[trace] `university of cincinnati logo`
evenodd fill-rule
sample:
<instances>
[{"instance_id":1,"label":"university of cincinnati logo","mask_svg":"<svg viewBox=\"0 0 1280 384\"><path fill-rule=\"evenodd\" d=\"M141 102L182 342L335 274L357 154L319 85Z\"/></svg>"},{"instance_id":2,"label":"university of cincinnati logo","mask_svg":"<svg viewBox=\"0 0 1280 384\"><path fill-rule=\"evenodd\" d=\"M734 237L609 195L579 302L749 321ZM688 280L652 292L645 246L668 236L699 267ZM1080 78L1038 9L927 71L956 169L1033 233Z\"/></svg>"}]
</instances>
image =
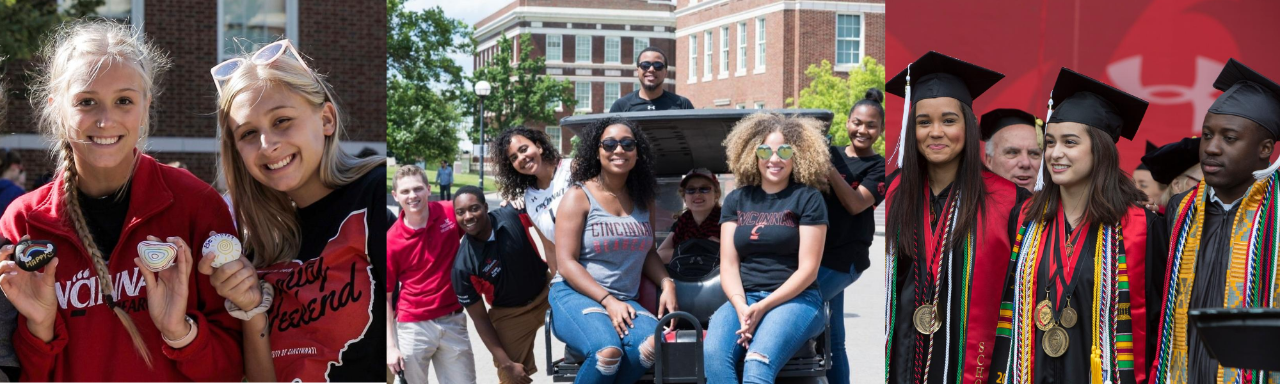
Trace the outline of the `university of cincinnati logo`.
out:
<instances>
[{"instance_id":1,"label":"university of cincinnati logo","mask_svg":"<svg viewBox=\"0 0 1280 384\"><path fill-rule=\"evenodd\" d=\"M103 297L100 291L100 285L96 274L91 273L90 269L85 269L75 274L69 281L55 282L56 295L60 308L65 309L69 308L82 309L96 305L103 304ZM119 301L125 298L138 297L146 283L136 266L130 270L122 271L112 277L112 295Z\"/></svg>"},{"instance_id":2,"label":"university of cincinnati logo","mask_svg":"<svg viewBox=\"0 0 1280 384\"><path fill-rule=\"evenodd\" d=\"M763 228L766 224L762 222L753 227L751 233L750 240L756 240L759 238L760 234L758 233L759 229Z\"/></svg>"}]
</instances>

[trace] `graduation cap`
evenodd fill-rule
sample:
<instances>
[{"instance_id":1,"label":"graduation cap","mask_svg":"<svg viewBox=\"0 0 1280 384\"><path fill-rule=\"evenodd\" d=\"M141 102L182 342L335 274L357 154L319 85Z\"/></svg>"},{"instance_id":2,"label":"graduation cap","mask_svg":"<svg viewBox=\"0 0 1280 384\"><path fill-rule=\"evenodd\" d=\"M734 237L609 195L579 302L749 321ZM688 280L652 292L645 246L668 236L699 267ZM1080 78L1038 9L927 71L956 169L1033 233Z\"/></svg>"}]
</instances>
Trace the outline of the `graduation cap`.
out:
<instances>
[{"instance_id":1,"label":"graduation cap","mask_svg":"<svg viewBox=\"0 0 1280 384\"><path fill-rule=\"evenodd\" d=\"M1051 94L1047 123L1055 123L1070 122L1083 124L1100 130L1106 133L1117 143L1121 137L1132 139L1136 133L1147 108L1148 102L1101 82L1064 67L1060 70ZM1034 190L1039 191L1043 186L1043 170L1042 168Z\"/></svg>"},{"instance_id":2,"label":"graduation cap","mask_svg":"<svg viewBox=\"0 0 1280 384\"><path fill-rule=\"evenodd\" d=\"M1193 137L1164 145L1153 151L1149 149L1141 159L1142 164L1146 167L1139 169L1148 169L1156 182L1167 185L1188 169L1199 163L1199 149L1201 138Z\"/></svg>"},{"instance_id":3,"label":"graduation cap","mask_svg":"<svg viewBox=\"0 0 1280 384\"><path fill-rule=\"evenodd\" d=\"M1144 152L1144 156L1149 155L1154 152L1159 148L1150 141L1148 139ZM1135 170L1148 170L1147 164L1141 161Z\"/></svg>"},{"instance_id":4,"label":"graduation cap","mask_svg":"<svg viewBox=\"0 0 1280 384\"><path fill-rule=\"evenodd\" d=\"M965 105L972 106L972 101L988 90L995 84L1004 78L1003 74L934 51L930 51L913 62L886 83L886 91L890 93L904 98L906 103L903 110L903 126L895 153L898 157L897 164L900 168L902 164L901 154L904 144L910 106L921 100L943 97L953 98ZM912 71L917 79L912 83Z\"/></svg>"},{"instance_id":5,"label":"graduation cap","mask_svg":"<svg viewBox=\"0 0 1280 384\"><path fill-rule=\"evenodd\" d=\"M1255 122L1271 133L1272 137L1280 137L1280 86L1271 80L1232 58L1228 62L1213 84L1214 88L1225 92L1215 100L1209 110L1209 113L1239 116ZM1280 166L1279 162L1266 169L1254 173L1255 178L1261 179L1274 172Z\"/></svg>"},{"instance_id":6,"label":"graduation cap","mask_svg":"<svg viewBox=\"0 0 1280 384\"><path fill-rule=\"evenodd\" d=\"M991 139L997 131L1009 126L1022 124L1037 128L1036 117L1030 113L1017 109L996 109L982 115L980 121L980 125L982 133L982 140L987 141Z\"/></svg>"}]
</instances>

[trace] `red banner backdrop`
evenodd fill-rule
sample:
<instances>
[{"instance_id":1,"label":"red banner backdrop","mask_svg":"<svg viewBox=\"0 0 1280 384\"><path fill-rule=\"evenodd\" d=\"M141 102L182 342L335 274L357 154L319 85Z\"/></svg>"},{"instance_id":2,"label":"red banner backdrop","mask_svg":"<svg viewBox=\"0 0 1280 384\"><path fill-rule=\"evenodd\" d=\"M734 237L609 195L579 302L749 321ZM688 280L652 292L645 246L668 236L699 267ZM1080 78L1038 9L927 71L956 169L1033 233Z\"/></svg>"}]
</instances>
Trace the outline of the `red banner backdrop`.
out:
<instances>
[{"instance_id":1,"label":"red banner backdrop","mask_svg":"<svg viewBox=\"0 0 1280 384\"><path fill-rule=\"evenodd\" d=\"M1211 85L1228 58L1235 58L1272 79L1280 80L1280 24L1274 21L1280 10L1279 1L1261 0L1005 0L981 1L895 0L888 4L886 73L890 77L930 49L1004 73L1007 77L973 103L977 115L998 108L1020 108L1044 119L1049 94L1060 67L1066 66L1151 102L1135 140L1120 140L1121 164L1128 173L1138 165L1147 140L1159 145L1198 135L1205 113L1220 92ZM903 99L889 94L887 101L886 153L893 153L901 126ZM889 165L889 173L896 165L896 157Z\"/></svg>"}]
</instances>

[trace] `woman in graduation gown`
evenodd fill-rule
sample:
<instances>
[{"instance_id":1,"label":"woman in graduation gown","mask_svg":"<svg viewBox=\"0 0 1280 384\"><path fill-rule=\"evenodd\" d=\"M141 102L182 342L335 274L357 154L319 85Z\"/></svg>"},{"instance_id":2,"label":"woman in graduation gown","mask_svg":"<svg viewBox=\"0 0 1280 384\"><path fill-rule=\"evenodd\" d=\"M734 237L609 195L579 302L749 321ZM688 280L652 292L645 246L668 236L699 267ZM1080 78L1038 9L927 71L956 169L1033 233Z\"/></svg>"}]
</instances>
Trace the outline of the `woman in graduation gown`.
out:
<instances>
[{"instance_id":1,"label":"woman in graduation gown","mask_svg":"<svg viewBox=\"0 0 1280 384\"><path fill-rule=\"evenodd\" d=\"M1147 107L1147 102L1063 67L1057 77L1050 106L1059 106L1050 112L1044 138L1044 155L1036 193L1022 211L1026 221L1020 229L1006 289L1001 319L998 327L997 370L993 383L1145 383L1148 312L1147 292L1148 273L1161 266L1148 266L1150 254L1161 255L1167 248L1167 234L1163 218L1143 207L1145 196L1119 167L1119 155L1115 144L1122 137L1132 140Z\"/></svg>"},{"instance_id":2,"label":"woman in graduation gown","mask_svg":"<svg viewBox=\"0 0 1280 384\"><path fill-rule=\"evenodd\" d=\"M1004 75L936 52L927 53L885 84L888 92L904 97L910 104L897 150L899 169L891 179L886 201L888 221L886 378L891 383L968 383L988 381L994 349L996 323L1000 298L1016 228L1016 206L1029 195L1014 184L985 169L981 160L980 129L971 106L973 100L1001 79Z\"/></svg>"}]
</instances>

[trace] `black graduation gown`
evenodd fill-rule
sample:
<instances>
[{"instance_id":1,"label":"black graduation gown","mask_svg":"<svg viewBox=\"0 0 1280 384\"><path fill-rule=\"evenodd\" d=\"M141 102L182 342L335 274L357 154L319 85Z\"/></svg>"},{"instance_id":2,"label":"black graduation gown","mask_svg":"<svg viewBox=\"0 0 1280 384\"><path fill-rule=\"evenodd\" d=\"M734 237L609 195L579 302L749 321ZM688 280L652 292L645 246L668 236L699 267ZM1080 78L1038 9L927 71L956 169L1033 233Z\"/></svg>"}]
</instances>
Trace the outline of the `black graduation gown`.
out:
<instances>
[{"instance_id":1,"label":"black graduation gown","mask_svg":"<svg viewBox=\"0 0 1280 384\"><path fill-rule=\"evenodd\" d=\"M1234 218L1241 203L1237 203L1229 211L1211 199L1205 203L1204 227L1195 268L1195 276L1188 309L1213 308L1220 308L1224 306L1225 284L1227 271L1231 261L1231 252L1230 233ZM1187 326L1188 373L1190 382L1214 382L1217 378L1219 362L1210 355L1201 342L1194 326ZM1181 194L1178 199L1171 199L1170 204L1176 209L1176 202L1181 200Z\"/></svg>"}]
</instances>

